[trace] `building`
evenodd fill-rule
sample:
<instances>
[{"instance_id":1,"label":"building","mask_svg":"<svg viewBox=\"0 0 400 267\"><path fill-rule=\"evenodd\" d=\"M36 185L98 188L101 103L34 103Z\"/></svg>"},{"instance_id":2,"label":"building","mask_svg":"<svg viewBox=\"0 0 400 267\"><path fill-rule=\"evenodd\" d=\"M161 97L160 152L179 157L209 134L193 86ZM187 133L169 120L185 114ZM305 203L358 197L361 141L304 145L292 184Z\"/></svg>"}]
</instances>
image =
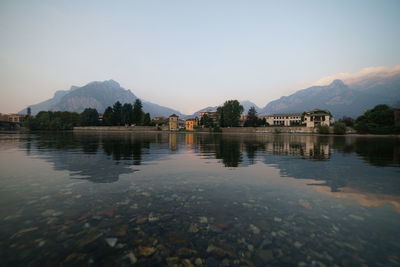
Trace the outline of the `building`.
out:
<instances>
[{"instance_id":1,"label":"building","mask_svg":"<svg viewBox=\"0 0 400 267\"><path fill-rule=\"evenodd\" d=\"M0 121L4 121L16 123L22 123L26 115L18 114L0 114Z\"/></svg>"},{"instance_id":2,"label":"building","mask_svg":"<svg viewBox=\"0 0 400 267\"><path fill-rule=\"evenodd\" d=\"M330 126L333 122L333 118L330 112L325 110L319 110L317 109L312 111L304 113L304 123L305 123L307 127L313 128L322 125Z\"/></svg>"},{"instance_id":3,"label":"building","mask_svg":"<svg viewBox=\"0 0 400 267\"><path fill-rule=\"evenodd\" d=\"M8 115L0 113L0 121L8 121Z\"/></svg>"},{"instance_id":4,"label":"building","mask_svg":"<svg viewBox=\"0 0 400 267\"><path fill-rule=\"evenodd\" d=\"M197 128L198 124L198 119L196 118L192 118L185 120L185 129L191 131L193 131L196 126Z\"/></svg>"},{"instance_id":5,"label":"building","mask_svg":"<svg viewBox=\"0 0 400 267\"><path fill-rule=\"evenodd\" d=\"M206 115L210 118L212 118L215 123L217 119L217 111L215 110L204 110L206 111L201 111L198 117L199 121L204 115Z\"/></svg>"},{"instance_id":6,"label":"building","mask_svg":"<svg viewBox=\"0 0 400 267\"><path fill-rule=\"evenodd\" d=\"M325 110L320 110L316 109L308 112L300 113L273 114L269 116L265 116L266 121L269 125L274 126L304 126L312 128L316 127L319 125L325 125L330 126L333 122L333 118L330 112Z\"/></svg>"},{"instance_id":7,"label":"building","mask_svg":"<svg viewBox=\"0 0 400 267\"><path fill-rule=\"evenodd\" d=\"M156 121L164 121L167 119L164 117L154 117L153 120Z\"/></svg>"},{"instance_id":8,"label":"building","mask_svg":"<svg viewBox=\"0 0 400 267\"><path fill-rule=\"evenodd\" d=\"M176 114L171 114L173 115L169 116L169 130L172 131L178 131L179 127L178 128L179 118Z\"/></svg>"},{"instance_id":9,"label":"building","mask_svg":"<svg viewBox=\"0 0 400 267\"><path fill-rule=\"evenodd\" d=\"M289 113L285 114L275 114L268 116L265 117L267 123L272 126L300 126L302 123L302 114L300 113Z\"/></svg>"}]
</instances>

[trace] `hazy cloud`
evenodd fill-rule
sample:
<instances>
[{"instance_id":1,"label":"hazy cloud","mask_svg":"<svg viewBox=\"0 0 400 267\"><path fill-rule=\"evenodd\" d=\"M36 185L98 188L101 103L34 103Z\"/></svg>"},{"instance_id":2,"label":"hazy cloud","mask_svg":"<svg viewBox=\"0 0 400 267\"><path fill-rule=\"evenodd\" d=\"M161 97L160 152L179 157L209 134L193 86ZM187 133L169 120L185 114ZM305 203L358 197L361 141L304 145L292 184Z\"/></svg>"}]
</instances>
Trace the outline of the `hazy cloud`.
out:
<instances>
[{"instance_id":1,"label":"hazy cloud","mask_svg":"<svg viewBox=\"0 0 400 267\"><path fill-rule=\"evenodd\" d=\"M352 84L357 83L362 80L366 78L370 78L377 77L387 78L395 75L400 73L400 65L395 65L397 66L389 67L385 66L369 67L361 69L359 72L353 73L340 73L328 76L321 79L314 83L314 85L325 85L330 84L333 80L338 79L342 80L345 83L349 85Z\"/></svg>"}]
</instances>

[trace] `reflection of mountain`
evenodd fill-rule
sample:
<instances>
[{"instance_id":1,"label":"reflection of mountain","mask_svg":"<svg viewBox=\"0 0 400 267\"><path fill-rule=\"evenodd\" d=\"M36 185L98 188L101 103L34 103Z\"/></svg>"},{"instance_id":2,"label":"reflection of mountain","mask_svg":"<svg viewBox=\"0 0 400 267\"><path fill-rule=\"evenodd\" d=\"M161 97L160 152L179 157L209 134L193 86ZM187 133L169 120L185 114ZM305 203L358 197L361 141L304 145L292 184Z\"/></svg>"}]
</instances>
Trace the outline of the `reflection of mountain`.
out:
<instances>
[{"instance_id":1,"label":"reflection of mountain","mask_svg":"<svg viewBox=\"0 0 400 267\"><path fill-rule=\"evenodd\" d=\"M393 177L400 177L398 168L388 168L384 171L376 166L400 165L399 159L400 141L396 139L384 138L323 137L317 136L287 135L269 135L247 136L242 135L220 136L201 135L196 137L192 143L197 144L196 150L203 156L221 159L225 167L239 167L248 166L260 161L278 168L282 175L299 179L310 179L322 182L314 184L320 186L328 186L332 192L339 192L345 187L350 187L355 190L377 194L400 194L399 180Z\"/></svg>"},{"instance_id":2,"label":"reflection of mountain","mask_svg":"<svg viewBox=\"0 0 400 267\"><path fill-rule=\"evenodd\" d=\"M324 182L317 185L322 185L329 186L332 192L338 192L344 187L350 187L356 190L373 193L400 194L400 180L393 177L400 177L398 168L388 167L384 171L376 166L382 166L399 165L398 156L400 145L398 140L386 138L351 138L339 137L335 138L331 137L326 144L333 148L334 153L330 157L329 161L308 161L292 160L287 156L265 156L263 161L268 164L272 164L279 168L282 175L292 177L298 179L311 179ZM362 161L364 161L370 164L366 164Z\"/></svg>"},{"instance_id":3,"label":"reflection of mountain","mask_svg":"<svg viewBox=\"0 0 400 267\"><path fill-rule=\"evenodd\" d=\"M63 133L61 134L49 134L39 135L38 138L31 138L27 140L26 144L29 149L26 149L30 155L37 155L54 164L54 170L67 170L71 172L71 176L77 179L86 179L98 183L106 183L118 181L119 175L132 173L135 171L130 165L140 165L144 161L148 161L161 158L164 154L149 155L150 145L151 144L161 150L166 144L166 140L161 134L139 135L114 135L87 133L74 134L70 133ZM168 152L168 148L163 150Z\"/></svg>"},{"instance_id":4,"label":"reflection of mountain","mask_svg":"<svg viewBox=\"0 0 400 267\"><path fill-rule=\"evenodd\" d=\"M73 133L63 133L59 134L44 134L37 136L28 136L25 141L27 153L31 155L38 155L54 164L55 170L69 170L73 178L84 179L101 183L118 181L119 175L134 173L133 166L157 161L169 154L179 153L182 146L195 151L201 158L209 158L220 159L224 167L241 167L250 166L258 162L263 162L279 169L282 175L299 179L311 179L319 182L314 185L329 187L331 192L343 192L344 188L359 192L366 192L376 194L400 194L399 180L393 177L400 177L399 168L387 166L400 166L399 160L400 140L387 138L343 137L326 137L299 135L231 135L185 134L174 133L170 134L157 133L153 134Z\"/></svg>"},{"instance_id":5,"label":"reflection of mountain","mask_svg":"<svg viewBox=\"0 0 400 267\"><path fill-rule=\"evenodd\" d=\"M350 141L346 142L342 142L346 139L339 140L335 140L334 147L337 149L346 153L356 152L362 159L370 164L377 166L400 166L400 140L396 138L381 138L354 138Z\"/></svg>"},{"instance_id":6,"label":"reflection of mountain","mask_svg":"<svg viewBox=\"0 0 400 267\"><path fill-rule=\"evenodd\" d=\"M331 157L329 161L311 161L291 160L287 157L276 156L272 157L265 157L264 163L276 165L275 166L280 169L282 175L298 179L311 179L323 182L314 185L322 185L330 187L332 192L338 192L344 187L350 187L365 192L383 193L396 195L400 194L400 180L396 177L400 177L398 168L389 168L384 171L382 169L369 165L364 164L355 154L347 155L342 155L334 153Z\"/></svg>"},{"instance_id":7,"label":"reflection of mountain","mask_svg":"<svg viewBox=\"0 0 400 267\"><path fill-rule=\"evenodd\" d=\"M196 141L192 142L198 144L197 150L199 153L221 159L225 167L229 167L248 166L254 164L259 154L265 154L298 156L312 160L327 160L330 156L330 148L327 138L316 138L312 136L270 135L247 136L237 135L228 136L226 135L217 135L213 136L207 135L196 136Z\"/></svg>"}]
</instances>

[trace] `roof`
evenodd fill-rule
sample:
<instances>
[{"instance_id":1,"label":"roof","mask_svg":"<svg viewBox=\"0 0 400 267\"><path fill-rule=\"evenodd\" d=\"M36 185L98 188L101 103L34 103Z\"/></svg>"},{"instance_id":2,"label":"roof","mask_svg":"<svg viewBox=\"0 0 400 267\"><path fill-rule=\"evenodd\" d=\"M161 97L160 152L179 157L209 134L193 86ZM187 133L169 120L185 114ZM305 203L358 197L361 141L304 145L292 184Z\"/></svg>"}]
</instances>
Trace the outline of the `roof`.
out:
<instances>
[{"instance_id":1,"label":"roof","mask_svg":"<svg viewBox=\"0 0 400 267\"><path fill-rule=\"evenodd\" d=\"M302 116L302 114L300 113L284 113L280 114L276 114L268 115L269 117L276 116Z\"/></svg>"},{"instance_id":2,"label":"roof","mask_svg":"<svg viewBox=\"0 0 400 267\"><path fill-rule=\"evenodd\" d=\"M173 114L168 117L179 117L175 114Z\"/></svg>"},{"instance_id":3,"label":"roof","mask_svg":"<svg viewBox=\"0 0 400 267\"><path fill-rule=\"evenodd\" d=\"M190 119L186 119L186 121L196 121L196 119L194 118L188 118Z\"/></svg>"},{"instance_id":4,"label":"roof","mask_svg":"<svg viewBox=\"0 0 400 267\"><path fill-rule=\"evenodd\" d=\"M314 115L331 115L331 113L329 111L320 109L316 109L312 110L308 112L305 113L309 115L311 114Z\"/></svg>"}]
</instances>

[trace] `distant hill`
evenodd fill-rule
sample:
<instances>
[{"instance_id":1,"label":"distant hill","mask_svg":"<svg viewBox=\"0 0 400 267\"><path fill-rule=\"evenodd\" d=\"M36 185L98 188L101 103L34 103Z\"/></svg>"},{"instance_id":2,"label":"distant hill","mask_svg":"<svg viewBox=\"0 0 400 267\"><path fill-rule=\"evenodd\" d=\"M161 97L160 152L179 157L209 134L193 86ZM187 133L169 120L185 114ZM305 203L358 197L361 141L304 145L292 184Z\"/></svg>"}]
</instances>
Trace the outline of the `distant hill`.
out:
<instances>
[{"instance_id":1,"label":"distant hill","mask_svg":"<svg viewBox=\"0 0 400 267\"><path fill-rule=\"evenodd\" d=\"M31 111L33 115L37 114L40 111L60 111L81 112L86 108L95 108L99 113L103 113L108 106L111 106L118 101L122 103L133 103L137 98L132 92L121 87L116 81L110 80L101 82L98 81L92 82L82 87L72 86L70 90L58 91L54 94L54 97L50 99L35 105L31 105ZM144 112L150 112L151 117L160 116L168 116L174 113L178 115L182 115L179 111L152 103L141 99ZM20 113L26 113L25 109Z\"/></svg>"},{"instance_id":2,"label":"distant hill","mask_svg":"<svg viewBox=\"0 0 400 267\"><path fill-rule=\"evenodd\" d=\"M247 114L248 110L252 107L254 106L258 114L259 113L262 111L262 108L258 107L257 105L250 101L246 100L242 101L240 101L240 103L244 108L244 112L242 113Z\"/></svg>"},{"instance_id":3,"label":"distant hill","mask_svg":"<svg viewBox=\"0 0 400 267\"><path fill-rule=\"evenodd\" d=\"M308 111L316 108L329 110L333 114L335 118L340 118L344 116L356 117L362 114L365 110L373 108L376 104L387 104L392 105L400 100L400 74L389 77L366 77L348 85L340 80L334 80L331 84L323 86L315 86L300 90L291 95L282 97L276 100L270 102L261 110L261 114L287 113Z\"/></svg>"}]
</instances>

